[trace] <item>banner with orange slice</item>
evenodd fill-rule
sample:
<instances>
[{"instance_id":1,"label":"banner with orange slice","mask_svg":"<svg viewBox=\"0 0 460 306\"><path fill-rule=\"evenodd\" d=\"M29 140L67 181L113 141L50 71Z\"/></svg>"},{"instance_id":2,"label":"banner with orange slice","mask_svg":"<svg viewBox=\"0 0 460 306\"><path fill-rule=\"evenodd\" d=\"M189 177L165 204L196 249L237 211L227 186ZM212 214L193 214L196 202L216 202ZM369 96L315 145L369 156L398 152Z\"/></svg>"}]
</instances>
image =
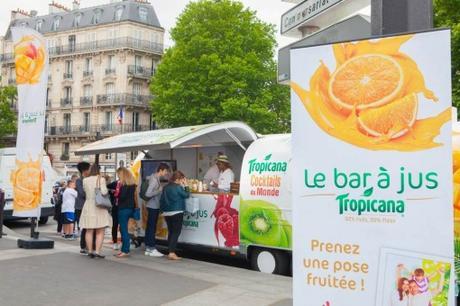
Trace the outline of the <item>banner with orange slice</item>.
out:
<instances>
[{"instance_id":1,"label":"banner with orange slice","mask_svg":"<svg viewBox=\"0 0 460 306\"><path fill-rule=\"evenodd\" d=\"M36 217L40 215L40 205L42 201L42 183L44 179L42 167L42 161L44 141L44 130L46 107L46 95L48 76L48 53L44 38L41 34L29 28L23 27L13 27L11 29L14 46L16 81L18 89L18 129L16 145L16 167L10 176L13 189L13 215L23 217Z\"/></svg>"},{"instance_id":2,"label":"banner with orange slice","mask_svg":"<svg viewBox=\"0 0 460 306\"><path fill-rule=\"evenodd\" d=\"M452 198L459 198L460 188L452 193L452 156L450 30L439 30L427 32L291 49L291 94L293 173L293 255L294 305L322 305L326 300L332 305L386 305L398 292L395 266L387 267L385 249L400 250L421 261L432 256L440 256L454 262L454 220ZM442 278L446 283L440 292L435 291L436 281L441 279L439 272L434 276L425 275L431 282L426 292L407 292L407 303L430 293L429 304L433 306L454 305L454 273L449 269Z\"/></svg>"}]
</instances>

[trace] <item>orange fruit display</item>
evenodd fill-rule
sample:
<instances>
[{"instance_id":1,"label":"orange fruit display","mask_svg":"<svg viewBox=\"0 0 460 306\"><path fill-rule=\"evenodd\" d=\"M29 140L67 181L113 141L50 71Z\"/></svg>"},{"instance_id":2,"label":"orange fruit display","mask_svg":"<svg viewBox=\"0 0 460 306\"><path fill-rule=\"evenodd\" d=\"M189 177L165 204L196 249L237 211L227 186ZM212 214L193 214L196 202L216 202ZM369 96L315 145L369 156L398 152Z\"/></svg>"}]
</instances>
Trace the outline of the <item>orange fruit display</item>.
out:
<instances>
[{"instance_id":1,"label":"orange fruit display","mask_svg":"<svg viewBox=\"0 0 460 306\"><path fill-rule=\"evenodd\" d=\"M46 56L43 42L33 36L25 36L22 40L15 45L14 50L15 55L16 75L16 80L17 84L34 84L39 82L45 63Z\"/></svg>"},{"instance_id":2,"label":"orange fruit display","mask_svg":"<svg viewBox=\"0 0 460 306\"><path fill-rule=\"evenodd\" d=\"M407 133L414 124L416 120L418 101L416 93L413 93L405 97L383 106L376 108L369 109L361 111L358 118L359 127L370 136L379 137L397 138Z\"/></svg>"},{"instance_id":3,"label":"orange fruit display","mask_svg":"<svg viewBox=\"0 0 460 306\"><path fill-rule=\"evenodd\" d=\"M380 106L388 103L395 99L400 92L403 86L403 71L401 66L396 60L389 56L381 54L367 54L351 58L340 66L337 69L331 77L328 89L330 98L334 104L339 110L344 109L350 111L355 107L359 110Z\"/></svg>"},{"instance_id":4,"label":"orange fruit display","mask_svg":"<svg viewBox=\"0 0 460 306\"><path fill-rule=\"evenodd\" d=\"M42 182L43 178L41 168L41 164L39 160L35 161L23 162L19 160L16 160L16 169L11 174L10 179L13 187L14 209L17 210L29 210L38 207L41 201Z\"/></svg>"}]
</instances>

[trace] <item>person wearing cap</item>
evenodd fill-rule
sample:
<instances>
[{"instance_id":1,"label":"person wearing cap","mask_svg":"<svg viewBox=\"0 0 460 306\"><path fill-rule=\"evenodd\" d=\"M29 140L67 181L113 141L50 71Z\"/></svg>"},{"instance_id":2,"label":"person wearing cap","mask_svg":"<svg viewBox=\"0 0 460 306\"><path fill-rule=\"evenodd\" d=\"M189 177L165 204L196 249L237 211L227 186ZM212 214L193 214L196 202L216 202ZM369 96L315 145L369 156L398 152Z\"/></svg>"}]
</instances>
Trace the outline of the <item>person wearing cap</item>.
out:
<instances>
[{"instance_id":1,"label":"person wearing cap","mask_svg":"<svg viewBox=\"0 0 460 306\"><path fill-rule=\"evenodd\" d=\"M220 171L217 165L217 160L219 156L223 155L223 153L222 152L218 152L218 154L214 161L215 161L215 164L209 168L204 176L203 181L206 184L212 188L213 182L215 183L218 182L219 174L220 176ZM214 186L217 187L217 184Z\"/></svg>"},{"instance_id":2,"label":"person wearing cap","mask_svg":"<svg viewBox=\"0 0 460 306\"><path fill-rule=\"evenodd\" d=\"M235 181L234 180L234 174L227 156L225 155L220 155L217 159L217 165L220 171L219 177L218 178L217 187L219 192L229 192L231 187L230 184Z\"/></svg>"}]
</instances>

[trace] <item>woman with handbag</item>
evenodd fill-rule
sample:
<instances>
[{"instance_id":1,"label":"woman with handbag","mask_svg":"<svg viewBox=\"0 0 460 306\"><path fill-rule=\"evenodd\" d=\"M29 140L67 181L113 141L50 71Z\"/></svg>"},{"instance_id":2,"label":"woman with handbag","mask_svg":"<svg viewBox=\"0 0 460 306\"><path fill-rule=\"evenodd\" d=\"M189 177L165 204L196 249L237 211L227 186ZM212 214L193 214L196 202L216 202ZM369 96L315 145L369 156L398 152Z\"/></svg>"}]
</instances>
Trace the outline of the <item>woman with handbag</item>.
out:
<instances>
[{"instance_id":1,"label":"woman with handbag","mask_svg":"<svg viewBox=\"0 0 460 306\"><path fill-rule=\"evenodd\" d=\"M128 230L128 223L129 219L134 217L137 208L136 185L136 181L133 175L127 168L121 167L118 172L120 185L118 197L118 218L122 240L121 252L114 256L121 258L129 256L130 248L130 238Z\"/></svg>"},{"instance_id":2,"label":"woman with handbag","mask_svg":"<svg viewBox=\"0 0 460 306\"><path fill-rule=\"evenodd\" d=\"M90 169L89 176L83 179L83 187L86 197L85 202L80 219L80 227L86 230L85 236L86 244L90 258L104 258L101 252L104 236L105 228L109 227L112 223L111 217L109 213L109 209L111 205L108 196L108 192L105 179L100 174L99 165L93 164ZM95 251L93 248L93 235L94 231L96 240L95 247Z\"/></svg>"},{"instance_id":3,"label":"woman with handbag","mask_svg":"<svg viewBox=\"0 0 460 306\"><path fill-rule=\"evenodd\" d=\"M160 209L166 221L168 229L168 248L169 250L168 259L174 260L182 259L176 255L176 250L177 242L181 232L183 219L185 208L185 199L189 198L190 194L187 187L187 181L184 174L180 171L175 171L172 176L169 184L164 187L160 200Z\"/></svg>"}]
</instances>

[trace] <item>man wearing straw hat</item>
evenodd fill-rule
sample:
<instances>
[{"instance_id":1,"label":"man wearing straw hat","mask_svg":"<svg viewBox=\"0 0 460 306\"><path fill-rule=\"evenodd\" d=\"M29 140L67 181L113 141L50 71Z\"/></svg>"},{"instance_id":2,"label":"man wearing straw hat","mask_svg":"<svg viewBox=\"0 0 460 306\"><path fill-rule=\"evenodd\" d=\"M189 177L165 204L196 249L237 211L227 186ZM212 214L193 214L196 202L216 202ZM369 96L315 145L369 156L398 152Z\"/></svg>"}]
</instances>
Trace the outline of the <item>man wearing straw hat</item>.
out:
<instances>
[{"instance_id":1,"label":"man wearing straw hat","mask_svg":"<svg viewBox=\"0 0 460 306\"><path fill-rule=\"evenodd\" d=\"M227 156L225 155L220 155L217 159L217 165L220 171L217 184L218 190L220 192L229 192L230 190L230 184L235 181L234 180L234 173L231 168L230 161L229 161Z\"/></svg>"}]
</instances>

